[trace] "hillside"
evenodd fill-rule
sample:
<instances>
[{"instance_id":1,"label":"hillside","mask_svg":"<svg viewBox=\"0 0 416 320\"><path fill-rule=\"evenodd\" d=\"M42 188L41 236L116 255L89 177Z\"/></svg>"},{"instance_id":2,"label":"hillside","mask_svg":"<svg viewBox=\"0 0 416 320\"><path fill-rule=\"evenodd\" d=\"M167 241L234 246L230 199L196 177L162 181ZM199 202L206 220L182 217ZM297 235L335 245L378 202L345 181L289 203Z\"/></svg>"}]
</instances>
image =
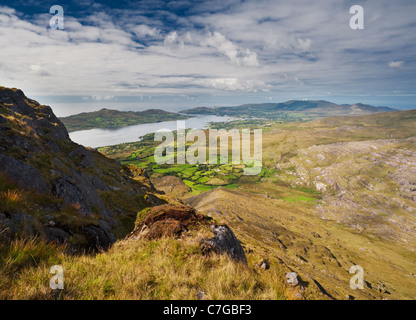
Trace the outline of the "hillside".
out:
<instances>
[{"instance_id":1,"label":"hillside","mask_svg":"<svg viewBox=\"0 0 416 320\"><path fill-rule=\"evenodd\" d=\"M369 116L335 117L297 123L265 122L263 138L263 171L257 176L241 175L242 166L228 164L195 166L189 165L155 166L152 156L155 144L150 135L135 143L99 149L120 161L110 159L94 149L87 149L72 142L64 126L48 107L26 97L21 90L0 87L0 299L385 299L414 299L416 295L416 218L416 139L416 110L384 113ZM65 269L65 290L54 291L49 288L49 268L57 263ZM350 270L354 264L364 268L364 289L350 289ZM221 232L229 232L235 240L227 249L219 249L218 244L227 239ZM292 271L296 273L294 283L287 280Z\"/></svg>"},{"instance_id":2,"label":"hillside","mask_svg":"<svg viewBox=\"0 0 416 320\"><path fill-rule=\"evenodd\" d=\"M138 210L164 201L147 178L145 171L124 167L92 149L87 149L71 141L64 125L53 113L51 108L28 98L19 90L0 87L0 219L0 239L11 239L20 234L38 236L51 241L71 243L74 250L94 250L108 247L118 239L132 230Z\"/></svg>"},{"instance_id":3,"label":"hillside","mask_svg":"<svg viewBox=\"0 0 416 320\"><path fill-rule=\"evenodd\" d=\"M211 299L293 299L298 289L286 285L283 271L275 264L266 271L254 265L263 257L251 255L246 258L240 243L227 225L219 225L220 221L202 215L179 200L156 190L144 170L133 166L124 166L92 149L87 149L71 141L63 124L48 107L26 97L21 90L0 87L0 299ZM50 267L54 265L61 265L65 273L65 286L63 290L50 289ZM217 237L219 231L232 236L233 242L224 242L224 236Z\"/></svg>"},{"instance_id":4,"label":"hillside","mask_svg":"<svg viewBox=\"0 0 416 320\"><path fill-rule=\"evenodd\" d=\"M351 105L340 105L330 102L321 100L315 101L305 101L291 100L283 103L244 104L239 106L229 107L201 107L185 110L180 112L187 114L206 114L224 116L264 118L269 120L273 119L278 120L309 120L315 118L331 116L340 116L361 115L382 112L394 111L394 109L386 107L376 107L359 103Z\"/></svg>"},{"instance_id":5,"label":"hillside","mask_svg":"<svg viewBox=\"0 0 416 320\"><path fill-rule=\"evenodd\" d=\"M90 112L86 112L66 117L61 117L60 119L66 126L69 132L81 130L86 130L96 128L117 128L125 126L166 121L186 119L190 117L157 109L151 109L143 111L122 111L107 109L104 108L98 111Z\"/></svg>"},{"instance_id":6,"label":"hillside","mask_svg":"<svg viewBox=\"0 0 416 320\"><path fill-rule=\"evenodd\" d=\"M248 177L241 174L241 166L228 164L222 165L183 165L161 166L155 164L152 155L155 145L149 136L141 142L108 147L99 149L126 164L134 164L147 169L154 184L166 192L180 197L200 212L224 221L231 226L243 244L248 258L253 254L267 259L283 273L295 271L308 287L300 296L306 299L414 299L416 295L416 254L416 222L414 214L416 207L415 181L416 173L416 110L409 110L348 117L331 117L298 123L281 123L277 121L263 121L263 170L259 176ZM366 284L364 290L352 290L349 286L349 268L356 264L364 267ZM247 121L228 122L226 128L238 127Z\"/></svg>"}]
</instances>

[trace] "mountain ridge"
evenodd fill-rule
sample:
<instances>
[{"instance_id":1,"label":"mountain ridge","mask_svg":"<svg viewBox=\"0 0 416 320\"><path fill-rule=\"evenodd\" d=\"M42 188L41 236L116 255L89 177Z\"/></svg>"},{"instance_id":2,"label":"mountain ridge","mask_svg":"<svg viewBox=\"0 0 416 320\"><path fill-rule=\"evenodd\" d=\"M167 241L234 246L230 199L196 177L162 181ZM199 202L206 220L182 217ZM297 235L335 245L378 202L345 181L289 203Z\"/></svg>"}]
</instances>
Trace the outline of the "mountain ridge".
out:
<instances>
[{"instance_id":1,"label":"mountain ridge","mask_svg":"<svg viewBox=\"0 0 416 320\"><path fill-rule=\"evenodd\" d=\"M190 114L213 114L221 116L227 115L230 116L241 116L273 118L280 117L292 113L303 113L307 116L320 117L326 116L349 115L360 115L372 113L397 111L396 109L388 107L376 107L360 103L352 104L337 104L323 100L290 100L285 102L279 103L243 104L243 105L227 107L199 107L180 111L181 113Z\"/></svg>"}]
</instances>

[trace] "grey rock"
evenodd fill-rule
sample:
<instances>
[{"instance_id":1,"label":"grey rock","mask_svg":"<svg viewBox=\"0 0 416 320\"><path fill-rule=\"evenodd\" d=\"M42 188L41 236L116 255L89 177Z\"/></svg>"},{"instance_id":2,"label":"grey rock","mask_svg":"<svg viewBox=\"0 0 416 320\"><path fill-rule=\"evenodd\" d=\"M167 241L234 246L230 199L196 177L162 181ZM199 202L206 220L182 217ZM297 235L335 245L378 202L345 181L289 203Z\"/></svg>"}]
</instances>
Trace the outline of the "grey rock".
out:
<instances>
[{"instance_id":1,"label":"grey rock","mask_svg":"<svg viewBox=\"0 0 416 320\"><path fill-rule=\"evenodd\" d=\"M106 221L102 220L99 221L99 225L103 230L107 231L111 231L111 226Z\"/></svg>"},{"instance_id":2,"label":"grey rock","mask_svg":"<svg viewBox=\"0 0 416 320\"><path fill-rule=\"evenodd\" d=\"M77 186L68 178L68 177L64 176L57 179L54 184L52 191L53 194L64 199L65 202L69 204L76 204L80 206L80 212L85 215L92 215L92 211L86 200Z\"/></svg>"},{"instance_id":3,"label":"grey rock","mask_svg":"<svg viewBox=\"0 0 416 320\"><path fill-rule=\"evenodd\" d=\"M87 168L94 167L94 158L92 152L88 150L84 147L82 146L80 146L77 148L68 155L71 157L75 157L79 159L80 160L79 164L84 167Z\"/></svg>"},{"instance_id":4,"label":"grey rock","mask_svg":"<svg viewBox=\"0 0 416 320\"><path fill-rule=\"evenodd\" d=\"M264 260L260 263L260 268L264 269L262 270L266 270L270 269L270 265L268 261Z\"/></svg>"},{"instance_id":5,"label":"grey rock","mask_svg":"<svg viewBox=\"0 0 416 320\"><path fill-rule=\"evenodd\" d=\"M43 177L41 173L38 169L17 160L7 155L0 153L0 172L2 172L7 176L18 184L22 188L26 190L35 190L41 193L49 193L50 187Z\"/></svg>"},{"instance_id":6,"label":"grey rock","mask_svg":"<svg viewBox=\"0 0 416 320\"><path fill-rule=\"evenodd\" d=\"M70 138L65 127L61 121L55 116L51 108L48 106L41 105L37 102L26 97L21 90L14 90L7 88L5 88L0 91L0 104L7 104L9 109L22 115L28 116L24 120L26 124L35 130L40 135L48 134L52 139L59 140L65 140ZM36 110L29 104L36 105ZM42 113L42 118L37 116Z\"/></svg>"},{"instance_id":7,"label":"grey rock","mask_svg":"<svg viewBox=\"0 0 416 320\"><path fill-rule=\"evenodd\" d=\"M90 248L92 248L98 251L101 251L106 250L112 246L116 241L116 239L114 235L98 226L84 226L86 227L82 227L82 232L85 236L88 242Z\"/></svg>"},{"instance_id":8,"label":"grey rock","mask_svg":"<svg viewBox=\"0 0 416 320\"><path fill-rule=\"evenodd\" d=\"M51 227L46 227L44 230L45 236L47 240L47 241L52 242L59 244L62 244L66 242L71 236L69 233L59 228Z\"/></svg>"},{"instance_id":9,"label":"grey rock","mask_svg":"<svg viewBox=\"0 0 416 320\"><path fill-rule=\"evenodd\" d=\"M291 272L286 274L286 280L289 285L293 286L293 287L298 285L299 283L298 276L296 272Z\"/></svg>"},{"instance_id":10,"label":"grey rock","mask_svg":"<svg viewBox=\"0 0 416 320\"><path fill-rule=\"evenodd\" d=\"M77 171L70 168L71 176L76 183L77 187L78 187L87 203L92 207L96 207L99 211L99 215L104 218L108 218L113 216L113 214L105 205L103 201L97 192L91 181L85 173Z\"/></svg>"},{"instance_id":11,"label":"grey rock","mask_svg":"<svg viewBox=\"0 0 416 320\"><path fill-rule=\"evenodd\" d=\"M198 291L197 295L197 299L200 300L206 300L206 296L205 292L201 291Z\"/></svg>"},{"instance_id":12,"label":"grey rock","mask_svg":"<svg viewBox=\"0 0 416 320\"><path fill-rule=\"evenodd\" d=\"M8 218L0 218L0 241L3 237L4 239L5 240L10 240L18 231L18 227Z\"/></svg>"},{"instance_id":13,"label":"grey rock","mask_svg":"<svg viewBox=\"0 0 416 320\"><path fill-rule=\"evenodd\" d=\"M34 216L23 213L14 213L16 214L11 214L11 218L10 218L13 223L17 228L18 229L17 233L21 232L22 233L29 236L33 236L35 234L34 223L34 219L35 221Z\"/></svg>"},{"instance_id":14,"label":"grey rock","mask_svg":"<svg viewBox=\"0 0 416 320\"><path fill-rule=\"evenodd\" d=\"M100 216L107 218L113 215L111 211L107 208L95 189L95 188L88 176L81 172L79 172L73 169L70 169L71 176L64 175L55 181L52 193L64 199L68 204L79 204L81 213L88 216L92 214L92 207L98 208Z\"/></svg>"},{"instance_id":15,"label":"grey rock","mask_svg":"<svg viewBox=\"0 0 416 320\"><path fill-rule=\"evenodd\" d=\"M212 249L218 253L225 253L229 255L234 259L243 263L247 265L247 260L243 249L239 241L231 230L228 225L222 225L218 226L216 225L211 227L215 236L215 237L211 239L201 239L201 245L206 249Z\"/></svg>"},{"instance_id":16,"label":"grey rock","mask_svg":"<svg viewBox=\"0 0 416 320\"><path fill-rule=\"evenodd\" d=\"M34 217L23 213L16 213L8 215L1 213L0 216L0 234L3 238L10 239L14 237L19 233L23 233L26 235L31 236L35 235L34 222Z\"/></svg>"},{"instance_id":17,"label":"grey rock","mask_svg":"<svg viewBox=\"0 0 416 320\"><path fill-rule=\"evenodd\" d=\"M109 189L105 183L97 176L93 176L92 181L93 185L99 190L104 191L109 191Z\"/></svg>"}]
</instances>

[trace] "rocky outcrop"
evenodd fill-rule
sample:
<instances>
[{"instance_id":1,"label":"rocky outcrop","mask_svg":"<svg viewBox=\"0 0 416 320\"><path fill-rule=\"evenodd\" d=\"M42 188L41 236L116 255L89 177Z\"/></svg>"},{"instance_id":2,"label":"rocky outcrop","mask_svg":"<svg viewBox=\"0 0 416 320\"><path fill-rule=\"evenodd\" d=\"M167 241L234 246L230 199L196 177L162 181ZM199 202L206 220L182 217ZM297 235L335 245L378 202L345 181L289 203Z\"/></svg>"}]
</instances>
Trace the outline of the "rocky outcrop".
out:
<instances>
[{"instance_id":1,"label":"rocky outcrop","mask_svg":"<svg viewBox=\"0 0 416 320\"><path fill-rule=\"evenodd\" d=\"M77 148L68 155L71 157L77 157L79 160L80 165L86 168L89 168L94 167L94 160L92 152L91 152L84 147L82 146L80 146Z\"/></svg>"},{"instance_id":2,"label":"rocky outcrop","mask_svg":"<svg viewBox=\"0 0 416 320\"><path fill-rule=\"evenodd\" d=\"M22 91L17 89L12 89L0 87L0 102L2 115L19 115L24 116L23 123L35 132L37 135L42 136L48 135L52 140L69 140L68 132L63 124L54 114L49 106L40 105L39 103L26 97Z\"/></svg>"},{"instance_id":3,"label":"rocky outcrop","mask_svg":"<svg viewBox=\"0 0 416 320\"><path fill-rule=\"evenodd\" d=\"M0 229L1 237L9 239L20 233L41 236L47 240L57 243L73 243L74 239L84 238L91 250L104 250L116 241L112 231L120 227L122 220L125 231L120 231L122 236L134 228L133 215L146 207L163 203L144 170L127 168L99 153L95 150L86 148L71 141L64 125L53 113L52 109L26 97L21 90L0 87L0 180L8 182L0 185L9 185L9 180L18 191L19 197L29 198L31 203L18 205L8 199L8 186L0 190L0 198L4 199L4 205L0 204ZM24 225L18 221L21 216L26 217ZM126 226L127 222L132 227L129 231Z\"/></svg>"},{"instance_id":4,"label":"rocky outcrop","mask_svg":"<svg viewBox=\"0 0 416 320\"><path fill-rule=\"evenodd\" d=\"M239 241L236 237L228 225L222 225L218 226L216 225L212 226L212 230L215 236L214 238L201 240L201 245L204 252L214 251L221 254L223 253L227 254L235 260L247 265L247 260L243 249Z\"/></svg>"},{"instance_id":5,"label":"rocky outcrop","mask_svg":"<svg viewBox=\"0 0 416 320\"><path fill-rule=\"evenodd\" d=\"M182 232L186 231L186 227L177 220L175 220L170 218L165 220L155 222L150 228L147 234L147 238L152 239L157 239L163 237L175 237L175 238L180 236Z\"/></svg>"},{"instance_id":6,"label":"rocky outcrop","mask_svg":"<svg viewBox=\"0 0 416 320\"><path fill-rule=\"evenodd\" d=\"M86 227L82 227L82 232L86 238L88 242L89 248L95 249L99 251L107 250L111 245L115 243L116 239L114 235L98 226L84 226Z\"/></svg>"},{"instance_id":7,"label":"rocky outcrop","mask_svg":"<svg viewBox=\"0 0 416 320\"><path fill-rule=\"evenodd\" d=\"M158 239L164 237L171 237L176 238L180 237L183 233L191 228L196 228L200 226L209 225L212 219L209 217L197 213L195 209L187 205L180 205L164 204L152 208L143 214L139 213L139 216L136 227L133 231L126 239ZM225 253L237 261L247 264L247 260L243 249L239 241L231 230L227 225L212 225L211 227L215 237L210 239L200 239L200 245L203 253L214 252L220 254Z\"/></svg>"},{"instance_id":8,"label":"rocky outcrop","mask_svg":"<svg viewBox=\"0 0 416 320\"><path fill-rule=\"evenodd\" d=\"M54 181L54 185L51 191L53 194L64 199L68 203L80 205L80 213L89 216L93 214L92 208L94 207L99 208L101 217L110 217L113 215L105 205L103 201L100 197L93 182L100 178L92 176L92 179L85 175L84 173L71 169L71 174L69 175L62 174L59 178Z\"/></svg>"},{"instance_id":9,"label":"rocky outcrop","mask_svg":"<svg viewBox=\"0 0 416 320\"><path fill-rule=\"evenodd\" d=\"M151 208L145 215L138 220L135 228L128 238L142 238L155 239L163 237L178 237L185 231L191 227L203 224L209 224L210 218L196 213L195 209L186 205L179 205L165 204Z\"/></svg>"},{"instance_id":10,"label":"rocky outcrop","mask_svg":"<svg viewBox=\"0 0 416 320\"><path fill-rule=\"evenodd\" d=\"M72 235L64 230L56 227L48 226L44 228L45 237L49 242L53 242L57 244L63 244L69 240Z\"/></svg>"},{"instance_id":11,"label":"rocky outcrop","mask_svg":"<svg viewBox=\"0 0 416 320\"><path fill-rule=\"evenodd\" d=\"M296 168L296 172L287 182L297 186L315 187L318 191L323 193L323 200L317 207L322 219L335 221L346 225L360 232L372 233L390 240L407 243L416 240L415 234L416 224L412 216L416 211L416 137L402 139L386 139L344 142L314 145L298 150L297 155L293 157L285 164L280 166L282 170L292 167Z\"/></svg>"},{"instance_id":12,"label":"rocky outcrop","mask_svg":"<svg viewBox=\"0 0 416 320\"><path fill-rule=\"evenodd\" d=\"M46 193L50 191L50 186L43 177L39 169L35 168L34 167L5 154L0 153L0 172L2 172L6 175L14 180L21 188L26 189L31 189L35 190L40 193Z\"/></svg>"},{"instance_id":13,"label":"rocky outcrop","mask_svg":"<svg viewBox=\"0 0 416 320\"><path fill-rule=\"evenodd\" d=\"M22 234L33 236L35 232L33 227L34 217L30 215L22 213L11 214L7 213L0 213L0 242L1 240L5 241L6 240Z\"/></svg>"},{"instance_id":14,"label":"rocky outcrop","mask_svg":"<svg viewBox=\"0 0 416 320\"><path fill-rule=\"evenodd\" d=\"M158 221L170 219L176 220L180 222L183 226L187 227L206 220L206 217L203 216L196 213L195 209L189 206L185 205L176 205L167 204L163 205L157 206L149 210L144 221L144 225L151 225Z\"/></svg>"}]
</instances>

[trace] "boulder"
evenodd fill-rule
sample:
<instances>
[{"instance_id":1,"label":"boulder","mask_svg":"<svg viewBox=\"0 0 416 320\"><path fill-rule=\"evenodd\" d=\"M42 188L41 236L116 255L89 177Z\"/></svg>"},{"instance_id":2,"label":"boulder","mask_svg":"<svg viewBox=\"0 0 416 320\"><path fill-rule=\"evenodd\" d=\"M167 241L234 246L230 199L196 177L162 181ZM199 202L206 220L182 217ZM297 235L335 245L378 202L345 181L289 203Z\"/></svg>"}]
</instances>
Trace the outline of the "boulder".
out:
<instances>
[{"instance_id":1,"label":"boulder","mask_svg":"<svg viewBox=\"0 0 416 320\"><path fill-rule=\"evenodd\" d=\"M207 300L206 293L202 291L198 291L197 295L197 299L200 300Z\"/></svg>"},{"instance_id":2,"label":"boulder","mask_svg":"<svg viewBox=\"0 0 416 320\"><path fill-rule=\"evenodd\" d=\"M299 283L298 276L296 272L291 272L286 274L286 280L289 285L294 287L298 285Z\"/></svg>"},{"instance_id":3,"label":"boulder","mask_svg":"<svg viewBox=\"0 0 416 320\"><path fill-rule=\"evenodd\" d=\"M221 225L219 226L215 225L211 227L215 237L210 239L201 239L200 242L202 248L204 252L214 251L217 253L225 253L237 261L241 262L247 265L247 260L243 249L239 241L234 234L230 228L226 225Z\"/></svg>"},{"instance_id":4,"label":"boulder","mask_svg":"<svg viewBox=\"0 0 416 320\"><path fill-rule=\"evenodd\" d=\"M81 228L81 232L86 238L88 242L88 247L94 250L99 251L103 251L108 249L117 241L114 235L98 226L89 225L91 226L85 226Z\"/></svg>"},{"instance_id":5,"label":"boulder","mask_svg":"<svg viewBox=\"0 0 416 320\"><path fill-rule=\"evenodd\" d=\"M266 270L270 269L270 263L266 260L261 260L263 261L259 261L261 262L255 265L255 266L264 270Z\"/></svg>"},{"instance_id":6,"label":"boulder","mask_svg":"<svg viewBox=\"0 0 416 320\"><path fill-rule=\"evenodd\" d=\"M66 242L71 236L70 234L62 229L48 226L44 230L45 237L47 241L56 243L57 244L62 244Z\"/></svg>"}]
</instances>

